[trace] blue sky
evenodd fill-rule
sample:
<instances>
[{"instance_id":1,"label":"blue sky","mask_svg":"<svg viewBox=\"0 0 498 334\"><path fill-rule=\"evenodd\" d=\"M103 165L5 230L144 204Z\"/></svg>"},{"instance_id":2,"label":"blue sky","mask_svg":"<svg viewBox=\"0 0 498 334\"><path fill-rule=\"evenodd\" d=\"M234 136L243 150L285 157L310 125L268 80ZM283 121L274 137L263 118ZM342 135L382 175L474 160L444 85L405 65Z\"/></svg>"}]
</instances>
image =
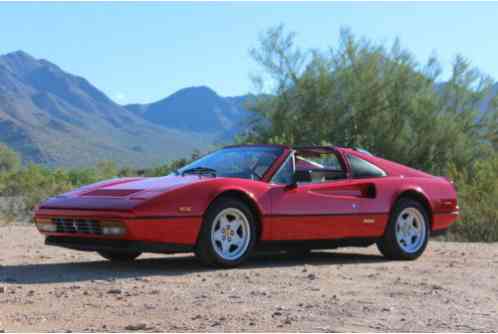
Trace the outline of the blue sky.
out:
<instances>
[{"instance_id":1,"label":"blue sky","mask_svg":"<svg viewBox=\"0 0 498 334\"><path fill-rule=\"evenodd\" d=\"M256 45L259 33L282 22L288 29L297 32L297 43L305 48L325 48L336 45L340 28L347 25L355 34L381 42L391 42L398 36L405 47L412 51L420 61L424 61L434 50L447 69L456 53L462 53L484 72L498 79L498 3L355 3L99 3L0 3L0 54L22 49L38 58L50 60L69 72L83 76L119 103L153 102L187 86L208 85L223 96L241 95L254 90L248 75L259 70L248 54L248 49Z\"/></svg>"}]
</instances>

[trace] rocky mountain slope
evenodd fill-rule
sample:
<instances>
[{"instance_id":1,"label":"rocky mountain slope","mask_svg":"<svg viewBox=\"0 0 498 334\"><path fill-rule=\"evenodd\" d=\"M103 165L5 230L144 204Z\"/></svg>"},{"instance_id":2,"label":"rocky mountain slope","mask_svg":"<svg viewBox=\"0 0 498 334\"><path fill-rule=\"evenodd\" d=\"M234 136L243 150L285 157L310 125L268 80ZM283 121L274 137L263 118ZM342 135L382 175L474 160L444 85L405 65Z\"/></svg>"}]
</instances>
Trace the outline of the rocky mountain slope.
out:
<instances>
[{"instance_id":1,"label":"rocky mountain slope","mask_svg":"<svg viewBox=\"0 0 498 334\"><path fill-rule=\"evenodd\" d=\"M221 97L214 91L208 87L204 86L192 87L182 89L167 97L159 101L148 104L135 104L124 106L129 110L140 115L147 120L161 126L173 128L184 131L189 131L199 133L211 134L221 140L231 138L236 133L242 129L244 122L248 117L248 113L245 108L245 103L249 101L253 97L249 95L237 97Z\"/></svg>"},{"instance_id":2,"label":"rocky mountain slope","mask_svg":"<svg viewBox=\"0 0 498 334\"><path fill-rule=\"evenodd\" d=\"M18 51L0 56L0 140L21 154L24 160L47 165L72 167L91 165L100 160L113 160L123 165L138 167L148 166L188 155L195 149L207 150L220 138L226 138L225 134L232 134L236 124L246 112L237 103L220 97L213 91L206 87L184 89L158 102L144 105L119 106L84 78L65 72L54 64L42 59L37 59L22 51Z\"/></svg>"}]
</instances>

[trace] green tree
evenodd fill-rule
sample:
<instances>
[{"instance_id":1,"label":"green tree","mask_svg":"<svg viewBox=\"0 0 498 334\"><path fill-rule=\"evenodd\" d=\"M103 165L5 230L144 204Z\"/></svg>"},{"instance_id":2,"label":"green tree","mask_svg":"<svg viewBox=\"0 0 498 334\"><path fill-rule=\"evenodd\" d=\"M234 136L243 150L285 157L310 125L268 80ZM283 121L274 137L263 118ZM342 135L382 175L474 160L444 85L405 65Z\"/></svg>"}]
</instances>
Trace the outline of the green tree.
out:
<instances>
[{"instance_id":1,"label":"green tree","mask_svg":"<svg viewBox=\"0 0 498 334\"><path fill-rule=\"evenodd\" d=\"M438 174L447 174L449 161L462 168L482 155L489 147L490 125L497 114L491 110L485 115L479 115L479 103L491 90L493 81L470 66L467 60L459 56L455 58L450 79L446 83L441 80L441 66L435 57L431 57L424 65L420 65L408 51L403 49L398 40L389 46L357 38L347 29L341 30L339 45L324 52L317 50L302 51L295 45L293 33L286 33L283 26L269 29L261 38L259 47L251 50L252 57L262 66L262 74L254 81L261 87L270 87L270 94L260 99L251 109L260 120L247 135L241 138L241 142L258 142L300 144L315 144L332 143L336 145L364 148L384 157Z\"/></svg>"}]
</instances>

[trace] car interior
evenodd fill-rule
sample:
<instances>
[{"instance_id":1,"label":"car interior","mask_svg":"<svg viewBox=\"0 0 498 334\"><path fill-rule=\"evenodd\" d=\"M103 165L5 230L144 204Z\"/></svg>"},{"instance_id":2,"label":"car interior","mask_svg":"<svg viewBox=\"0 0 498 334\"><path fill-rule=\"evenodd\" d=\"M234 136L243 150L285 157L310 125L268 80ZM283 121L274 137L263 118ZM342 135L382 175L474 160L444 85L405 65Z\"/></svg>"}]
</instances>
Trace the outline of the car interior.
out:
<instances>
[{"instance_id":1,"label":"car interior","mask_svg":"<svg viewBox=\"0 0 498 334\"><path fill-rule=\"evenodd\" d=\"M347 175L345 170L335 152L331 151L324 151L304 150L295 152L295 180L299 183L318 183L346 179Z\"/></svg>"}]
</instances>

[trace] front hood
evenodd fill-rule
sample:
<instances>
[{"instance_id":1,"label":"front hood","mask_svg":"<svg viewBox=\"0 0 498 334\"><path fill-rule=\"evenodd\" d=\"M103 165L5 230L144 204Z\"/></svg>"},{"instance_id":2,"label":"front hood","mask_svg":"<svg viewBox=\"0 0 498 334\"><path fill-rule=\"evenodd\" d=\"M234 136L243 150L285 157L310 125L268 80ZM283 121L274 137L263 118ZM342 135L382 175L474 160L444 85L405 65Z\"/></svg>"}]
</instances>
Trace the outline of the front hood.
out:
<instances>
[{"instance_id":1,"label":"front hood","mask_svg":"<svg viewBox=\"0 0 498 334\"><path fill-rule=\"evenodd\" d=\"M83 210L95 209L96 210L130 210L140 204L145 200L150 199L172 190L191 184L205 181L212 178L196 175L191 175L181 176L170 175L163 177L139 178L124 178L105 181L85 186L58 196L50 198L39 206L42 209L60 209Z\"/></svg>"},{"instance_id":2,"label":"front hood","mask_svg":"<svg viewBox=\"0 0 498 334\"><path fill-rule=\"evenodd\" d=\"M163 177L159 177L124 179L117 179L115 182L111 181L95 188L90 186L91 189L81 192L80 195L85 196L91 196L95 193L104 195L107 191L111 197L113 193L121 193L125 194L128 190L130 194L142 191L165 191L169 189L173 189L183 185L191 184L197 182L207 179L205 177L194 175L181 176L169 175Z\"/></svg>"}]
</instances>

